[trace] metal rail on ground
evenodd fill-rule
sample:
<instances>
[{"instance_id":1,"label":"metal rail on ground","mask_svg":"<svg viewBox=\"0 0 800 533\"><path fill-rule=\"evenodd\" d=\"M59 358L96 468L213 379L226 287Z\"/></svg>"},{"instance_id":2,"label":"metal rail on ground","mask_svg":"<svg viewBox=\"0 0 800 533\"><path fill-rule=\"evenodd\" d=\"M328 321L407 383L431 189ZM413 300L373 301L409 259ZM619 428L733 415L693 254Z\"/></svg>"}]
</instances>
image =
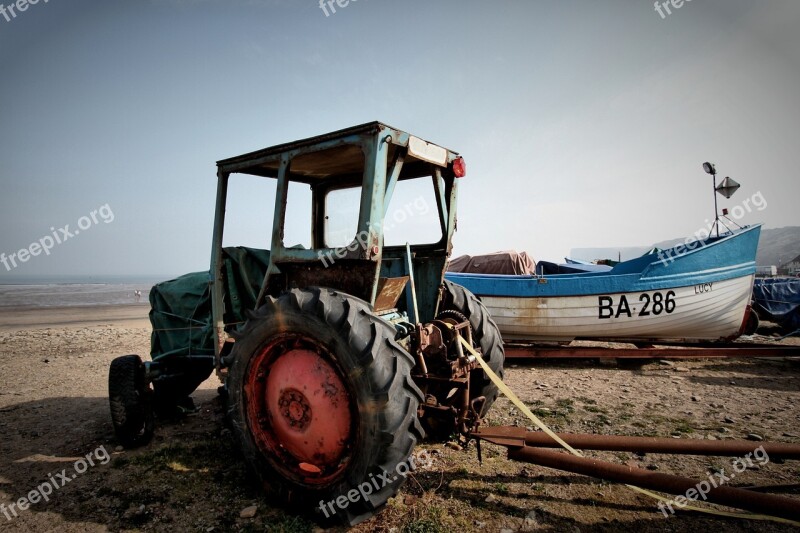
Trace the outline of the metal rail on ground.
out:
<instances>
[{"instance_id":1,"label":"metal rail on ground","mask_svg":"<svg viewBox=\"0 0 800 533\"><path fill-rule=\"evenodd\" d=\"M763 343L737 343L693 344L663 343L653 346L608 348L610 347L542 344L519 342L509 342L504 345L506 358L601 358L646 359L738 358L781 357L800 357L800 346L779 345Z\"/></svg>"}]
</instances>

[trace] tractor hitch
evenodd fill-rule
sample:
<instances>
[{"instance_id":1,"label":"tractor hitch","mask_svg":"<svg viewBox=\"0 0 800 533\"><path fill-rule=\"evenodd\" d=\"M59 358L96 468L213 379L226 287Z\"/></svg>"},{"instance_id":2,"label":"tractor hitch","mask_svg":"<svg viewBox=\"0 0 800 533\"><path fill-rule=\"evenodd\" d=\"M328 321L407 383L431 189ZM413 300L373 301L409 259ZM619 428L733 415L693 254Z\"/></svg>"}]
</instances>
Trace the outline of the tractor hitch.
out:
<instances>
[{"instance_id":1,"label":"tractor hitch","mask_svg":"<svg viewBox=\"0 0 800 533\"><path fill-rule=\"evenodd\" d=\"M416 357L417 364L412 373L412 377L422 391L425 399L419 409L420 417L424 419L431 417L448 421L453 431L465 436L478 428L481 410L486 400L484 396L472 397L470 383L472 372L479 367L475 356L464 352L461 339L472 345L472 331L469 321L462 315L446 311L430 323L417 325L411 339L412 350Z\"/></svg>"}]
</instances>

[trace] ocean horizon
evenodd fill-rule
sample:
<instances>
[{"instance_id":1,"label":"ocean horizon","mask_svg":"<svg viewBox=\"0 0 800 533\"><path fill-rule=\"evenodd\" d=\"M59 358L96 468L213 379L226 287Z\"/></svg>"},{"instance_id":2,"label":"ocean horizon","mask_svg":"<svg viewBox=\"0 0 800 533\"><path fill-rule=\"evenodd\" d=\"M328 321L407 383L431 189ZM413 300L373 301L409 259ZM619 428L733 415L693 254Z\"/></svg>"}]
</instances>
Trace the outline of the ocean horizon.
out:
<instances>
[{"instance_id":1,"label":"ocean horizon","mask_svg":"<svg viewBox=\"0 0 800 533\"><path fill-rule=\"evenodd\" d=\"M0 286L5 285L29 285L34 286L39 285L43 286L56 285L83 284L89 285L94 284L155 284L178 277L178 275L70 275L53 276L51 275L33 276L11 276L5 277L0 275Z\"/></svg>"},{"instance_id":2,"label":"ocean horizon","mask_svg":"<svg viewBox=\"0 0 800 533\"><path fill-rule=\"evenodd\" d=\"M0 308L19 307L74 307L116 305L149 305L149 291L155 284L174 278L169 276L158 277L151 276L42 276L40 277L17 277L13 279L0 279ZM136 296L136 291L140 291L140 295Z\"/></svg>"}]
</instances>

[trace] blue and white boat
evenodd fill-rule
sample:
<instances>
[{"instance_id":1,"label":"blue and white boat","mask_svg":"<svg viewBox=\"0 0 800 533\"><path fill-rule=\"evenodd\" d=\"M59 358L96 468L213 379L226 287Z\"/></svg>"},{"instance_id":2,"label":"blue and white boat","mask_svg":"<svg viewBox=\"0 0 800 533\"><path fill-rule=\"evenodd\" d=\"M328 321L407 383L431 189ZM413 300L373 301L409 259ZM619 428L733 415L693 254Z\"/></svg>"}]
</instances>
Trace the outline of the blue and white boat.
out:
<instances>
[{"instance_id":1,"label":"blue and white boat","mask_svg":"<svg viewBox=\"0 0 800 533\"><path fill-rule=\"evenodd\" d=\"M586 339L641 342L646 341L699 342L732 339L740 334L752 293L756 266L755 260L761 226L753 225L716 237L693 241L617 264L606 271L578 271L582 265L571 264L568 273L545 274L538 264L535 275L508 275L447 272L446 278L467 288L482 300L497 323L504 340L563 341Z\"/></svg>"}]
</instances>

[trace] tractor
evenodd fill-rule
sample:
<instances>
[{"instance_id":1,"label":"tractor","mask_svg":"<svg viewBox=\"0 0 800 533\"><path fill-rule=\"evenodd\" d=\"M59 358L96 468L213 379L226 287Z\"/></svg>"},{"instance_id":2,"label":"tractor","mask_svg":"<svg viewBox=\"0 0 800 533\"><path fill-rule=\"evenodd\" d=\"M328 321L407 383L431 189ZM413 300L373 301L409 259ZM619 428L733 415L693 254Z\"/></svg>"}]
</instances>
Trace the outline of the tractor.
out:
<instances>
[{"instance_id":1,"label":"tractor","mask_svg":"<svg viewBox=\"0 0 800 533\"><path fill-rule=\"evenodd\" d=\"M504 351L498 328L480 301L467 290L444 279L456 224L457 185L467 172L462 156L378 121L225 159L217 163L218 182L210 271L187 275L155 286L150 294L153 329L150 362L132 354L113 360L109 375L109 397L116 436L126 447L146 444L154 432L154 411L181 404L213 371L220 378L230 426L248 465L273 495L294 510L316 513L317 519L354 524L378 512L401 487L405 476L387 475L412 462L414 447L426 436L440 440L474 432L499 393L462 341L473 347L500 377L503 373ZM223 247L229 183L241 175L276 181L270 248ZM384 479L368 492L332 513L315 502L340 501L367 480ZM297 220L310 227L310 240L298 246L287 238ZM421 212L430 208L430 217L417 217L414 206ZM404 240L408 234L419 236L422 242Z\"/></svg>"}]
</instances>

